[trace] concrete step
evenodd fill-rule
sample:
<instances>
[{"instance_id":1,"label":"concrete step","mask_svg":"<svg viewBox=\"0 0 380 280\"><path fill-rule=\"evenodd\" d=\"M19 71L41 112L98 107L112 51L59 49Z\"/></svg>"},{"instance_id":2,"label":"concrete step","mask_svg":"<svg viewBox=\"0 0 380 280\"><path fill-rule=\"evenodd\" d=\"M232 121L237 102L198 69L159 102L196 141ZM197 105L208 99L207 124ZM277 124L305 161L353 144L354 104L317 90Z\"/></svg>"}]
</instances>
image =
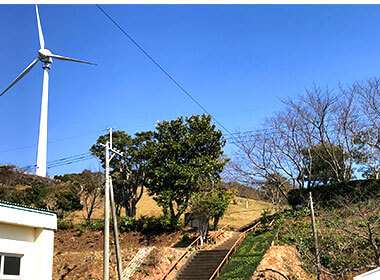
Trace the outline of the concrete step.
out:
<instances>
[{"instance_id":1,"label":"concrete step","mask_svg":"<svg viewBox=\"0 0 380 280\"><path fill-rule=\"evenodd\" d=\"M238 238L240 233L234 232L230 238L212 249L208 250L204 250L198 251L194 257L185 265L184 270L175 278L178 280L208 280L214 272Z\"/></svg>"}]
</instances>

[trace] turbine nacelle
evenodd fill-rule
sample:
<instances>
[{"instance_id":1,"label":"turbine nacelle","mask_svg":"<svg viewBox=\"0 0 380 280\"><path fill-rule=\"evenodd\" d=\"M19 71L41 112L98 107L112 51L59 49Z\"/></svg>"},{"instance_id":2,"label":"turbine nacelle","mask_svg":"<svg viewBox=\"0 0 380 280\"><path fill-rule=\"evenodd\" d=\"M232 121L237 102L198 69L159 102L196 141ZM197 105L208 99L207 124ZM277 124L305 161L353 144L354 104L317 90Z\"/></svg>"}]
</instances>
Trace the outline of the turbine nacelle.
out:
<instances>
[{"instance_id":1,"label":"turbine nacelle","mask_svg":"<svg viewBox=\"0 0 380 280\"><path fill-rule=\"evenodd\" d=\"M46 49L40 49L38 52L38 58L41 62L48 63L52 63L52 59L51 56L52 54L50 50Z\"/></svg>"}]
</instances>

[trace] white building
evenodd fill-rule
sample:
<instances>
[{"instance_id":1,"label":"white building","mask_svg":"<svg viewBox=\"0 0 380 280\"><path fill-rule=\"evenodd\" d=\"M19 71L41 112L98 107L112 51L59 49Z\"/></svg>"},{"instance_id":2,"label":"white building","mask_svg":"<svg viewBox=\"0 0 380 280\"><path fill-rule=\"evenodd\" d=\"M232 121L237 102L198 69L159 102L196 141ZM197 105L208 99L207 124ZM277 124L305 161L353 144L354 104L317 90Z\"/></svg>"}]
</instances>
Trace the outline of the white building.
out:
<instances>
[{"instance_id":1,"label":"white building","mask_svg":"<svg viewBox=\"0 0 380 280\"><path fill-rule=\"evenodd\" d=\"M16 204L0 201L0 279L45 280L51 280L52 276L54 232L57 228L57 218L55 212Z\"/></svg>"}]
</instances>

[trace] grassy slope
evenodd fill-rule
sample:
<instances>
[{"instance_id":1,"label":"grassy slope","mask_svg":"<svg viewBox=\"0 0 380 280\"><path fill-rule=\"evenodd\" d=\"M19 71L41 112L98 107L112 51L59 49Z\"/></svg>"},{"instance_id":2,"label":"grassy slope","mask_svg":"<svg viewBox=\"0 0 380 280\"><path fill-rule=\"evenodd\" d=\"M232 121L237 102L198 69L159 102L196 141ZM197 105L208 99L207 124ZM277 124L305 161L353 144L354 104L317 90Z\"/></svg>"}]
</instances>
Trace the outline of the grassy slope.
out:
<instances>
[{"instance_id":1,"label":"grassy slope","mask_svg":"<svg viewBox=\"0 0 380 280\"><path fill-rule=\"evenodd\" d=\"M237 203L236 205L231 203L225 215L220 222L220 226L228 225L233 228L239 228L251 222L260 217L262 212L266 209L272 209L273 205L267 202L250 199L240 198L236 198ZM246 202L248 199L248 208L246 208Z\"/></svg>"},{"instance_id":2,"label":"grassy slope","mask_svg":"<svg viewBox=\"0 0 380 280\"><path fill-rule=\"evenodd\" d=\"M257 235L253 232L247 235L247 236L229 262L223 269L221 274L219 278L221 280L249 280L252 276L263 256L269 247L271 242L274 237L274 231L269 231L264 233Z\"/></svg>"}]
</instances>

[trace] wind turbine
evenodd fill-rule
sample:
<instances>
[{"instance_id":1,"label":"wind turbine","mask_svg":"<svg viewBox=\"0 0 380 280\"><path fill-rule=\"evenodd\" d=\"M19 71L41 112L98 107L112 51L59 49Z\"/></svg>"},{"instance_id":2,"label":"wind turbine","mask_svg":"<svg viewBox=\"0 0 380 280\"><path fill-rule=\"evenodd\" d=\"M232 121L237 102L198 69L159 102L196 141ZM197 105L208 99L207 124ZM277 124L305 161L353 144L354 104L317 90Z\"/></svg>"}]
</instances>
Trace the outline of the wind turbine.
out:
<instances>
[{"instance_id":1,"label":"wind turbine","mask_svg":"<svg viewBox=\"0 0 380 280\"><path fill-rule=\"evenodd\" d=\"M46 168L47 146L47 125L48 103L48 85L49 77L48 72L50 69L50 65L53 61L53 58L60 60L64 60L94 65L97 65L93 63L84 61L66 57L54 54L53 55L49 49L45 49L45 44L42 30L39 15L38 8L36 4L35 6L37 21L39 36L40 48L38 52L38 57L8 86L0 95L1 96L6 92L29 72L35 65L39 61L43 62L43 84L41 105L40 120L39 131L38 146L36 168L36 175L46 177Z\"/></svg>"}]
</instances>

